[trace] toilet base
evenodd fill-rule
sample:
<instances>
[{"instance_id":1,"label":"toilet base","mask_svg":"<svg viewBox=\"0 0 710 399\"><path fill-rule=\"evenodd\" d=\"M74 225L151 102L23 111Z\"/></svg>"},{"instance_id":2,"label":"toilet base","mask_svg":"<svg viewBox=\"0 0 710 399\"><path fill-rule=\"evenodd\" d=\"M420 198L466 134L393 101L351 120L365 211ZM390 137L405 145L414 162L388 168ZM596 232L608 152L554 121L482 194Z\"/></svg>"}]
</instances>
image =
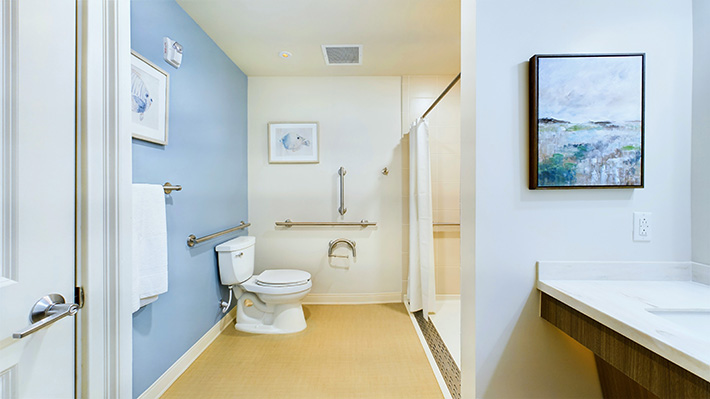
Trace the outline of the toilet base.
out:
<instances>
[{"instance_id":1,"label":"toilet base","mask_svg":"<svg viewBox=\"0 0 710 399\"><path fill-rule=\"evenodd\" d=\"M303 331L306 327L306 322L302 307L300 302L272 305L265 304L254 293L244 293L239 299L237 305L237 314L235 326L236 330L249 333L262 334L288 334Z\"/></svg>"}]
</instances>

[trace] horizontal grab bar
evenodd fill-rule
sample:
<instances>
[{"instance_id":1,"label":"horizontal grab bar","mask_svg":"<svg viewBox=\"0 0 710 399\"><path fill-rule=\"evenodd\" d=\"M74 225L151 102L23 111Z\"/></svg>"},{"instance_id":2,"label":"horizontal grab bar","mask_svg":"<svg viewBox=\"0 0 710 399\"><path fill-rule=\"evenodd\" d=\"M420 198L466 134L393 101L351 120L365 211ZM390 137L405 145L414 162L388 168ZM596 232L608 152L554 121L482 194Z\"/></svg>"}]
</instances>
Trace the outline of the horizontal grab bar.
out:
<instances>
[{"instance_id":1,"label":"horizontal grab bar","mask_svg":"<svg viewBox=\"0 0 710 399\"><path fill-rule=\"evenodd\" d=\"M275 226L282 226L286 227L297 226L359 226L361 227L376 226L378 222L370 222L367 220L362 220L359 222L294 222L288 219L283 222L275 222Z\"/></svg>"},{"instance_id":2,"label":"horizontal grab bar","mask_svg":"<svg viewBox=\"0 0 710 399\"><path fill-rule=\"evenodd\" d=\"M189 235L187 240L187 244L189 247L193 247L197 244L228 233L239 230L249 227L252 223L246 223L242 220L240 224L241 225L225 230L206 236L198 238L193 234Z\"/></svg>"}]
</instances>

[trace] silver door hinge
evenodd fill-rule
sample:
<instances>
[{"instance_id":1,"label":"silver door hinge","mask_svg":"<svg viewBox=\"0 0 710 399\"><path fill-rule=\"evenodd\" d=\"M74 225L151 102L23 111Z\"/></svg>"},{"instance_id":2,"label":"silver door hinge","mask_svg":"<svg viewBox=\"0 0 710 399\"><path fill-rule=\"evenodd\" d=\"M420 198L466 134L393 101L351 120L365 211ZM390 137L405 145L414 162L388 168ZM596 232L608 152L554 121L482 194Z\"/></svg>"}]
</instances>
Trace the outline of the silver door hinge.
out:
<instances>
[{"instance_id":1,"label":"silver door hinge","mask_svg":"<svg viewBox=\"0 0 710 399\"><path fill-rule=\"evenodd\" d=\"M74 303L77 304L79 309L83 308L85 300L85 296L83 287L75 287L75 296Z\"/></svg>"}]
</instances>

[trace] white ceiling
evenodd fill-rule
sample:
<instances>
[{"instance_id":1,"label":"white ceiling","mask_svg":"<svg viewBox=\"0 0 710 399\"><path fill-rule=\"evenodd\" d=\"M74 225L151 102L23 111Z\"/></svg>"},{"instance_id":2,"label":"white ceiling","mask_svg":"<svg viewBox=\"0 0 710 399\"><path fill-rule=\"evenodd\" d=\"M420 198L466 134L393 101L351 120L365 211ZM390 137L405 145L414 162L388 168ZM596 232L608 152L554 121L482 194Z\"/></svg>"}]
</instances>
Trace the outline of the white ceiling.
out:
<instances>
[{"instance_id":1,"label":"white ceiling","mask_svg":"<svg viewBox=\"0 0 710 399\"><path fill-rule=\"evenodd\" d=\"M178 3L248 76L311 76L366 75L375 76L408 75L452 75L460 72L460 0L209 0L177 0ZM321 44L363 44L362 66L325 66ZM292 52L293 56L288 59L281 59L278 54L282 51Z\"/></svg>"}]
</instances>

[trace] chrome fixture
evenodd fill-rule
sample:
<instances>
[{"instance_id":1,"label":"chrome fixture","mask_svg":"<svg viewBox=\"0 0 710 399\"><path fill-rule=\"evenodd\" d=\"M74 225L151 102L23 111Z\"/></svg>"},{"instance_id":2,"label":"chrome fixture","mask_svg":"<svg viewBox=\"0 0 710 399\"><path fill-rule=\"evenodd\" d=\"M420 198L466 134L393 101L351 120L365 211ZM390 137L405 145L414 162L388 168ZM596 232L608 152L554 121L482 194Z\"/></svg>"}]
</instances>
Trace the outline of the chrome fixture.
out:
<instances>
[{"instance_id":1,"label":"chrome fixture","mask_svg":"<svg viewBox=\"0 0 710 399\"><path fill-rule=\"evenodd\" d=\"M171 194L172 191L180 191L182 190L182 186L180 185L173 185L169 182L167 182L163 184L163 187L165 194Z\"/></svg>"},{"instance_id":2,"label":"chrome fixture","mask_svg":"<svg viewBox=\"0 0 710 399\"><path fill-rule=\"evenodd\" d=\"M41 298L35 304L31 310L30 317L31 324L23 330L18 332L13 333L12 337L16 339L21 339L67 316L74 316L78 311L79 305L74 303L66 304L65 298L59 294L50 294Z\"/></svg>"},{"instance_id":3,"label":"chrome fixture","mask_svg":"<svg viewBox=\"0 0 710 399\"><path fill-rule=\"evenodd\" d=\"M341 215L343 215L347 212L347 208L345 208L344 191L344 177L347 173L344 167L340 167L338 171L338 173L340 177L340 206L338 210Z\"/></svg>"},{"instance_id":4,"label":"chrome fixture","mask_svg":"<svg viewBox=\"0 0 710 399\"><path fill-rule=\"evenodd\" d=\"M335 255L334 256L333 252L335 248L339 243L343 243L349 246L350 247L353 254L353 257L356 257L356 244L355 242L348 239L343 238L339 238L331 241L329 243L328 257L340 257Z\"/></svg>"},{"instance_id":5,"label":"chrome fixture","mask_svg":"<svg viewBox=\"0 0 710 399\"><path fill-rule=\"evenodd\" d=\"M290 227L295 226L359 226L364 228L370 226L376 226L378 222L370 222L364 219L359 222L294 222L287 218L284 222L275 222L276 226Z\"/></svg>"},{"instance_id":6,"label":"chrome fixture","mask_svg":"<svg viewBox=\"0 0 710 399\"><path fill-rule=\"evenodd\" d=\"M382 169L381 173L386 176L389 174L389 169L386 167Z\"/></svg>"},{"instance_id":7,"label":"chrome fixture","mask_svg":"<svg viewBox=\"0 0 710 399\"><path fill-rule=\"evenodd\" d=\"M189 235L187 240L187 244L189 247L193 247L197 244L228 233L246 228L252 224L241 221L240 225L235 227L202 237L198 238L193 234Z\"/></svg>"}]
</instances>

